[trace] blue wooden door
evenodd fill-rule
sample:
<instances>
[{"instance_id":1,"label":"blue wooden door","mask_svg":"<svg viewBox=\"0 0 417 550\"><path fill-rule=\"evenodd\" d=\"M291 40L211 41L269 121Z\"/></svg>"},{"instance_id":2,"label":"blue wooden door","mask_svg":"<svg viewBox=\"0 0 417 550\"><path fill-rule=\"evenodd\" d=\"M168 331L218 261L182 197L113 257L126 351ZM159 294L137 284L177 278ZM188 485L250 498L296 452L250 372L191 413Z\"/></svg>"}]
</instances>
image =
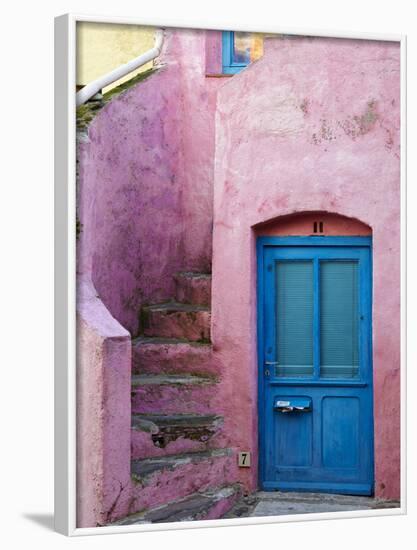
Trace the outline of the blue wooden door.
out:
<instances>
[{"instance_id":1,"label":"blue wooden door","mask_svg":"<svg viewBox=\"0 0 417 550\"><path fill-rule=\"evenodd\" d=\"M369 495L373 493L373 427L371 329L371 239L366 237L260 237L258 241L258 333L260 445L260 485L266 490L318 491Z\"/></svg>"}]
</instances>

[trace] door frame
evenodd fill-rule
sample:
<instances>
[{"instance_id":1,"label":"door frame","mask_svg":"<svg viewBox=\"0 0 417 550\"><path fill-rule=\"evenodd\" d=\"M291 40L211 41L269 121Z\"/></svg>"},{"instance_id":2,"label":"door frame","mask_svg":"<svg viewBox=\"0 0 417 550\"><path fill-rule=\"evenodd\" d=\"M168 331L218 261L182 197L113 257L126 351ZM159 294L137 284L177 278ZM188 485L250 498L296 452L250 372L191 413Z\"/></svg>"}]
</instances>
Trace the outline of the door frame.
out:
<instances>
[{"instance_id":1,"label":"door frame","mask_svg":"<svg viewBox=\"0 0 417 550\"><path fill-rule=\"evenodd\" d=\"M282 237L266 236L257 236L256 242L257 279L256 290L257 316L257 360L258 382L258 486L263 490L275 490L264 486L265 476L265 450L264 446L266 421L264 407L265 386L264 365L264 289L264 263L265 249L269 247L295 247L299 246L342 247L363 247L369 249L369 299L370 320L368 324L369 350L369 383L371 387L370 396L371 402L370 406L372 411L371 422L371 430L372 438L370 443L371 455L371 478L374 492L375 485L374 424L374 397L373 374L373 346L372 337L373 331L372 327L373 321L373 277L372 236L313 236L286 236Z\"/></svg>"}]
</instances>

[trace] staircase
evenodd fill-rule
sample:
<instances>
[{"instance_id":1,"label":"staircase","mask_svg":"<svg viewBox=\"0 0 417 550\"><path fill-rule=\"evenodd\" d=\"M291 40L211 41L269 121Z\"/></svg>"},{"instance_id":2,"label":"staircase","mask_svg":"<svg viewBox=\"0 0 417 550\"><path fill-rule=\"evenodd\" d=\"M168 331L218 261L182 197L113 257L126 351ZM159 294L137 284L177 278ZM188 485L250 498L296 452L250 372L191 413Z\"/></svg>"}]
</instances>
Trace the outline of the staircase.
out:
<instances>
[{"instance_id":1,"label":"staircase","mask_svg":"<svg viewBox=\"0 0 417 550\"><path fill-rule=\"evenodd\" d=\"M223 420L218 388L220 375L212 358L212 347L210 341L210 327L211 275L186 272L175 275L176 301L143 307L141 313L142 335L132 341L132 410L131 469L133 492L130 509L134 513L116 522L117 525L219 518L231 508L240 494L240 486L235 482L238 478L236 453L226 446L222 430Z\"/></svg>"}]
</instances>

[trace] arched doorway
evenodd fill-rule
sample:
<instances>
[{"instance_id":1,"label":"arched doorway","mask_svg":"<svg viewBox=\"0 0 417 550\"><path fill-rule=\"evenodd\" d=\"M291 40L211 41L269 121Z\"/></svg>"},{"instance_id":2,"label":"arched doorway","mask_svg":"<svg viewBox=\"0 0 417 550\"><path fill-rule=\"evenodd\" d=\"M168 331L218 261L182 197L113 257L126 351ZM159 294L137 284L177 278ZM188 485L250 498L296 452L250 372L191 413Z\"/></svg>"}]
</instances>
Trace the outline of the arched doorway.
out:
<instances>
[{"instance_id":1,"label":"arched doorway","mask_svg":"<svg viewBox=\"0 0 417 550\"><path fill-rule=\"evenodd\" d=\"M258 332L260 451L260 486L266 490L322 491L350 494L373 494L373 432L371 328L372 324L371 229L360 221L320 211L282 217L257 227L258 283Z\"/></svg>"}]
</instances>

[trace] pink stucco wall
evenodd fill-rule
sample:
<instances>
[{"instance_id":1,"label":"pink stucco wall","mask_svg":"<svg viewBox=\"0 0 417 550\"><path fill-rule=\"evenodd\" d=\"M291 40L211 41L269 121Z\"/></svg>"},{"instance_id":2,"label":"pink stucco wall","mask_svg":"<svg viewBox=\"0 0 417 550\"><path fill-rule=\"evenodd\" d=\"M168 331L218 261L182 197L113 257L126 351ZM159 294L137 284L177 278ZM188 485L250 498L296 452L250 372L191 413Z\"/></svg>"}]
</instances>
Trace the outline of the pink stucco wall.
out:
<instances>
[{"instance_id":1,"label":"pink stucco wall","mask_svg":"<svg viewBox=\"0 0 417 550\"><path fill-rule=\"evenodd\" d=\"M261 234L307 234L316 213L324 215L330 234L373 234L373 332L375 421L376 495L395 499L399 494L399 353L400 329L399 298L399 45L392 43L302 38L267 40L264 57L232 78L217 78L220 33L173 29L167 33L158 71L107 104L98 114L78 144L78 213L82 226L77 248L80 285L78 316L79 526L103 523L128 513L135 489L130 480L130 335L139 331L138 313L142 304L159 302L174 296L176 271L209 271L213 261L212 312L213 370L220 375L219 391L208 406L225 417L220 437L222 446L252 452L252 468L236 471L235 464L223 475L237 477L251 490L257 487L257 437L256 278L255 238ZM311 217L293 217L299 212L309 212Z\"/></svg>"},{"instance_id":2,"label":"pink stucco wall","mask_svg":"<svg viewBox=\"0 0 417 550\"><path fill-rule=\"evenodd\" d=\"M162 302L174 295L174 274L181 270L210 271L211 263L215 93L221 83L219 79L206 77L206 32L191 30L167 31L158 71L147 79L115 98L98 113L88 128L88 134L78 143L79 179L79 217L82 225L78 247L78 269L80 273L90 273L98 293L113 316L134 335L139 327L139 309L142 304Z\"/></svg>"},{"instance_id":3,"label":"pink stucco wall","mask_svg":"<svg viewBox=\"0 0 417 550\"><path fill-rule=\"evenodd\" d=\"M238 449L253 451L256 465L257 444L256 276L255 233L254 227L278 217L304 211L330 212L359 220L371 228L373 236L373 344L376 496L397 499L400 489L400 380L400 235L399 88L400 52L398 43L295 37L266 40L265 56L223 85L217 96L214 204L212 335L215 353L223 372L222 396L228 407L224 429ZM254 489L257 483L256 468L242 472L242 479Z\"/></svg>"},{"instance_id":4,"label":"pink stucco wall","mask_svg":"<svg viewBox=\"0 0 417 550\"><path fill-rule=\"evenodd\" d=\"M131 346L129 333L111 316L97 296L91 281L86 278L79 278L77 289L77 527L89 527L105 524L118 509L126 509L130 498L131 487L130 474L130 396Z\"/></svg>"},{"instance_id":5,"label":"pink stucco wall","mask_svg":"<svg viewBox=\"0 0 417 550\"><path fill-rule=\"evenodd\" d=\"M182 254L182 239L180 182L177 174L181 156L177 136L180 117L167 105L180 99L179 83L162 70L107 104L91 123L88 132L88 141L78 147L80 173L79 196L79 215L82 226L78 248L79 255L78 266L80 271L90 271L97 291L110 312L132 333L138 329L139 305L154 295L156 300L165 297L170 288L172 272L180 266L179 259Z\"/></svg>"}]
</instances>

